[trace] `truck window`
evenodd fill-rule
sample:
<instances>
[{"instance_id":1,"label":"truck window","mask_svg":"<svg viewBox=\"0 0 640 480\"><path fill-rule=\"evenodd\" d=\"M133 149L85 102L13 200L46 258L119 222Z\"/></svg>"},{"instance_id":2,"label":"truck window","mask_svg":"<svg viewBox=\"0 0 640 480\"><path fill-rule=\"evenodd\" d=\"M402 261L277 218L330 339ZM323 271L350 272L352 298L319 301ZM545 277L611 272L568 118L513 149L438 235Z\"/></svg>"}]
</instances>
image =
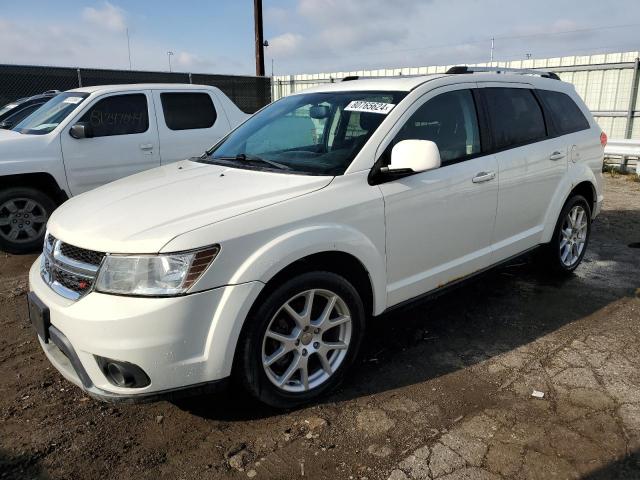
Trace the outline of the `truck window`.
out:
<instances>
[{"instance_id":1,"label":"truck window","mask_svg":"<svg viewBox=\"0 0 640 480\"><path fill-rule=\"evenodd\" d=\"M161 93L160 96L166 125L169 129L174 130L203 129L212 127L216 120L217 114L210 95L206 93L197 93L187 92L181 93L173 92L171 93Z\"/></svg>"},{"instance_id":2,"label":"truck window","mask_svg":"<svg viewBox=\"0 0 640 480\"><path fill-rule=\"evenodd\" d=\"M572 99L567 94L560 92L544 90L537 90L547 110L550 114L555 128L558 135L563 135L590 128L589 123L580 109Z\"/></svg>"},{"instance_id":3,"label":"truck window","mask_svg":"<svg viewBox=\"0 0 640 480\"><path fill-rule=\"evenodd\" d=\"M546 131L543 114L539 104L530 90L525 88L484 88L479 90L484 94L491 119L492 133L494 144L494 149L501 149L526 144L546 137Z\"/></svg>"},{"instance_id":4,"label":"truck window","mask_svg":"<svg viewBox=\"0 0 640 480\"><path fill-rule=\"evenodd\" d=\"M79 121L89 123L92 128L94 137L134 134L142 133L147 131L149 124L146 94L138 93L136 94L115 95L100 100L91 107L82 117Z\"/></svg>"}]
</instances>

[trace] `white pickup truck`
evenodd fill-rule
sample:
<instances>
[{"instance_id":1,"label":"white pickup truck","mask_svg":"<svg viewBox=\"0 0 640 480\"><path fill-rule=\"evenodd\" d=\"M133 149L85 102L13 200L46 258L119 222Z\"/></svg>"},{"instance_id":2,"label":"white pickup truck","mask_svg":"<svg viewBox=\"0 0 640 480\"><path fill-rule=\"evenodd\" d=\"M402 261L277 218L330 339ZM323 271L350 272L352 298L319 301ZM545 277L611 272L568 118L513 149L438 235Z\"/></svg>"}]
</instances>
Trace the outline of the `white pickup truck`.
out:
<instances>
[{"instance_id":1,"label":"white pickup truck","mask_svg":"<svg viewBox=\"0 0 640 480\"><path fill-rule=\"evenodd\" d=\"M12 253L19 253L41 248L47 220L54 209L66 199L122 177L165 164L200 155L249 116L243 112L217 88L202 85L166 84L133 84L84 87L61 93L10 130L0 132L0 249Z\"/></svg>"}]
</instances>

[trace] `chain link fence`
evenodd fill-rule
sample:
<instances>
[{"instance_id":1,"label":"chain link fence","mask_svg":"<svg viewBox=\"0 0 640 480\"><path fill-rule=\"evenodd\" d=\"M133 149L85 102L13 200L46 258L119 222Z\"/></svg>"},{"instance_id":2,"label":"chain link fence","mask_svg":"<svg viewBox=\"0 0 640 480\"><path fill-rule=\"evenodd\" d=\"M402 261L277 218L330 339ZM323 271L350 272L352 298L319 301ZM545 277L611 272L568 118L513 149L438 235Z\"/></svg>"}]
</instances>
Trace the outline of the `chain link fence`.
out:
<instances>
[{"instance_id":1,"label":"chain link fence","mask_svg":"<svg viewBox=\"0 0 640 480\"><path fill-rule=\"evenodd\" d=\"M39 94L49 90L67 90L84 86L145 83L188 83L208 85L219 88L242 110L248 113L253 113L271 101L271 89L270 78L266 77L241 76L172 72L160 72L80 68L10 65L0 65L0 106L20 98Z\"/></svg>"}]
</instances>

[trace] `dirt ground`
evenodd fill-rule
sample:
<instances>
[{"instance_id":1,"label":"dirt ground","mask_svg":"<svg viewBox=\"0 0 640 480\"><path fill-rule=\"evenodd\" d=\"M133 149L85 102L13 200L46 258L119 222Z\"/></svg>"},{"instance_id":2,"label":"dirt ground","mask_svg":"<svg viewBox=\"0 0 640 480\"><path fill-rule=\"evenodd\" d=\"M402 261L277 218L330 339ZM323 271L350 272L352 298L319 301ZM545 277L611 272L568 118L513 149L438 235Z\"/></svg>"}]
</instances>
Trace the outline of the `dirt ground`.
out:
<instances>
[{"instance_id":1,"label":"dirt ground","mask_svg":"<svg viewBox=\"0 0 640 480\"><path fill-rule=\"evenodd\" d=\"M273 411L248 400L238 391L168 403L114 406L94 401L63 379L48 363L28 322L25 298L27 268L36 256L0 256L0 478L126 478L387 479L441 479L554 478L623 479L640 478L640 249L627 246L640 241L640 183L607 175L605 210L594 225L587 257L574 276L561 282L537 272L530 260L504 267L433 301L371 321L362 358L340 391L318 404L290 412ZM544 393L544 398L531 397L534 389Z\"/></svg>"}]
</instances>

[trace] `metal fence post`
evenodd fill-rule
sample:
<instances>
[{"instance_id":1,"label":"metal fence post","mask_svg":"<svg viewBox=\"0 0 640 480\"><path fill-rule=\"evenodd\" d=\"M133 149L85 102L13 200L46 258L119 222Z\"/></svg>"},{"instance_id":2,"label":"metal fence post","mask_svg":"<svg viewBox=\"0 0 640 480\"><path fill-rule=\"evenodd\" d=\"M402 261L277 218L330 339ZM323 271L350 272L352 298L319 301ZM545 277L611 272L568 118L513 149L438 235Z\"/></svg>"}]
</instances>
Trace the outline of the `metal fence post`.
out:
<instances>
[{"instance_id":1,"label":"metal fence post","mask_svg":"<svg viewBox=\"0 0 640 480\"><path fill-rule=\"evenodd\" d=\"M638 92L639 71L640 63L640 58L636 58L634 68L630 92L630 96L627 113L625 133L625 139L631 139L632 137L634 118L634 114L636 106L636 100ZM623 156L620 169L625 174L627 170L628 158Z\"/></svg>"},{"instance_id":2,"label":"metal fence post","mask_svg":"<svg viewBox=\"0 0 640 480\"><path fill-rule=\"evenodd\" d=\"M78 84L79 87L82 87L82 81L81 72L80 68L77 68L77 72Z\"/></svg>"},{"instance_id":3,"label":"metal fence post","mask_svg":"<svg viewBox=\"0 0 640 480\"><path fill-rule=\"evenodd\" d=\"M192 78L192 74L190 73L188 74L189 78L189 83L192 84L193 84Z\"/></svg>"}]
</instances>

